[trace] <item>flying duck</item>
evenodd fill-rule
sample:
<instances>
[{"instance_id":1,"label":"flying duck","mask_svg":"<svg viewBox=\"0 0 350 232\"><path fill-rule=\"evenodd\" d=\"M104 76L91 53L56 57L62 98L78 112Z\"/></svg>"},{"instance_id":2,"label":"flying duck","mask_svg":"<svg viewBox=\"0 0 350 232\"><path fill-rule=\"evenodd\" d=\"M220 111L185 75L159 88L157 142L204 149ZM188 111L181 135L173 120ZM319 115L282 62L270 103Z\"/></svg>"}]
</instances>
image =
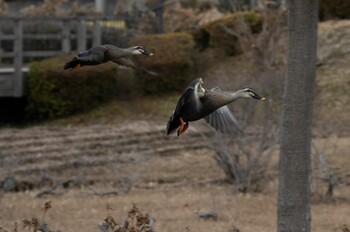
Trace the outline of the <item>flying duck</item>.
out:
<instances>
[{"instance_id":1,"label":"flying duck","mask_svg":"<svg viewBox=\"0 0 350 232\"><path fill-rule=\"evenodd\" d=\"M71 70L79 67L97 65L105 63L111 61L118 64L118 65L148 73L155 74L155 73L146 70L141 66L136 63L130 58L135 55L140 55L151 56L154 54L139 46L134 46L127 48L119 48L113 45L106 44L104 45L96 46L86 51L81 51L74 57L64 65L64 70L68 69Z\"/></svg>"},{"instance_id":2,"label":"flying duck","mask_svg":"<svg viewBox=\"0 0 350 232\"><path fill-rule=\"evenodd\" d=\"M206 122L218 131L227 134L236 134L241 131L241 129L233 115L228 108L227 105L238 99L243 98L262 100L266 100L266 98L260 96L250 88L245 88L234 92L222 91L217 87L210 89L204 89L202 86L203 83L202 78L197 78L190 83L179 100L176 107L167 124L166 131L167 135L174 133L177 129L177 135L184 133L189 126L189 122L198 120L204 118Z\"/></svg>"}]
</instances>

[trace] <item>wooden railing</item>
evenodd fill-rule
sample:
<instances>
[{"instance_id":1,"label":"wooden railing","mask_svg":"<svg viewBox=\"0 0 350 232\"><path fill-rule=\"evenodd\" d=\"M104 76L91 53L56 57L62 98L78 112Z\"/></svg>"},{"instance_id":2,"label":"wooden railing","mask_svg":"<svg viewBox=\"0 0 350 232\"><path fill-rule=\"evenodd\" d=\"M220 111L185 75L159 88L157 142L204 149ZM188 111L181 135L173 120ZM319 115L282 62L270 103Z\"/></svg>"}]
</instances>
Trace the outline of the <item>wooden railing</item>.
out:
<instances>
[{"instance_id":1,"label":"wooden railing","mask_svg":"<svg viewBox=\"0 0 350 232\"><path fill-rule=\"evenodd\" d=\"M24 75L29 69L24 64L24 58L38 58L51 57L69 53L71 50L72 41L76 40L76 50L87 50L87 43L88 39L92 39L92 45L95 46L101 44L101 23L119 20L119 22L125 22L126 18L124 17L103 18L75 17L64 18L54 17L42 17L38 18L30 17L0 17L0 22L1 26L4 22L12 24L13 33L9 34L0 29L0 97L20 97L24 95L23 89ZM24 44L27 40L59 40L61 44L60 48L57 50L38 50L24 51ZM29 34L24 32L24 24L29 21L38 21L39 25L44 25L48 22L54 22L61 28L56 32L35 33ZM12 51L8 51L2 47L3 41L13 41L13 47ZM11 60L4 64L2 61L3 59ZM70 28L73 24L75 28ZM88 26L90 30L86 30Z\"/></svg>"}]
</instances>

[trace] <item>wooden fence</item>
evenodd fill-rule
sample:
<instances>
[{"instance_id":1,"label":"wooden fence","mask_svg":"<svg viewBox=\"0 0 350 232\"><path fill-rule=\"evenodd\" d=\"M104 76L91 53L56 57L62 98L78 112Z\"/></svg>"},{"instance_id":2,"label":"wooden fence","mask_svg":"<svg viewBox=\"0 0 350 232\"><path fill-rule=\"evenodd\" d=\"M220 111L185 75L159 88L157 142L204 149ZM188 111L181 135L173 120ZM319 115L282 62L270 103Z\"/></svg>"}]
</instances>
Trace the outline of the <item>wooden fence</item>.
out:
<instances>
[{"instance_id":1,"label":"wooden fence","mask_svg":"<svg viewBox=\"0 0 350 232\"><path fill-rule=\"evenodd\" d=\"M24 95L23 86L25 75L28 70L24 63L24 58L41 58L57 56L69 53L72 47L72 41L76 41L76 49L80 51L87 49L87 41L92 39L92 46L101 44L101 29L102 25L109 25L115 21L117 27L124 27L127 21L126 17L101 18L81 17L71 17L67 18L51 17L0 17L0 92L0 97L21 97ZM27 51L23 49L27 40L55 40L61 43L60 48L55 50L33 50ZM48 22L53 22L60 28L54 32L26 33L24 29L24 24L35 21L44 27ZM4 41L10 42L13 41L12 51L4 48ZM3 30L5 24L10 28L9 32ZM7 62L1 62L5 60Z\"/></svg>"}]
</instances>

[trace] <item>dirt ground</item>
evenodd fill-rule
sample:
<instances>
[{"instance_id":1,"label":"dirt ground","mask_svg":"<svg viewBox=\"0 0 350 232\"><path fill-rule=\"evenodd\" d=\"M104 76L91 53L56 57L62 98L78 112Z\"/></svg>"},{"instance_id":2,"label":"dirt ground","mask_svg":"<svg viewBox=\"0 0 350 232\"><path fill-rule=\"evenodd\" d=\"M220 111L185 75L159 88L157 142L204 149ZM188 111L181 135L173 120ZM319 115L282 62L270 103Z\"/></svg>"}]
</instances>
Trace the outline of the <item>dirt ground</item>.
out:
<instances>
[{"instance_id":1,"label":"dirt ground","mask_svg":"<svg viewBox=\"0 0 350 232\"><path fill-rule=\"evenodd\" d=\"M16 221L22 232L22 220L34 217L41 218L43 204L48 201L52 201L52 207L45 216L51 230L72 231L99 231L97 224L107 216L106 204L112 208L111 215L120 222L125 217L134 202L144 212L154 217L156 221L155 226L156 231L238 231L271 231L276 231L276 203L277 181L276 174L264 187L262 192L243 194L235 191L234 187L225 181L225 176L213 157L214 153L208 145L207 129L199 122L190 127L189 132L180 137L164 135L164 128L156 123L141 121L135 121L121 125L59 126L61 127L43 126L20 129L1 129L0 138L0 155L1 161L0 178L3 182L8 177L15 177L15 190L0 195L0 227L10 231ZM314 231L342 231L341 226L350 223L350 174L348 170L350 160L347 152L350 146L348 138L333 137L327 141L327 149L324 150L329 167L339 179L334 192L335 196L333 201L326 201L321 197L325 194L326 182L317 180L313 186L312 225ZM217 213L217 220L204 220L197 215L208 213ZM314 143L314 147L322 147L327 140L318 138Z\"/></svg>"},{"instance_id":2,"label":"dirt ground","mask_svg":"<svg viewBox=\"0 0 350 232\"><path fill-rule=\"evenodd\" d=\"M265 232L276 231L276 197L275 192L260 194L233 194L229 187L213 185L200 186L193 184L179 186L159 186L147 189L133 189L130 193L117 196L93 196L85 189L72 190L63 196L49 197L42 199L35 198L35 194L29 192L13 194L7 194L1 198L1 225L6 228L12 228L15 220L19 223L24 219L30 219L34 216L41 217L41 209L44 201L52 200L53 208L46 214L46 220L52 230L71 231L99 231L96 224L103 220L107 214L106 205L109 204L112 209L111 213L114 218L121 220L125 217L133 202L144 212L150 213L156 220L155 227L156 231L233 231L235 227L242 231L261 231ZM347 199L336 203L317 203L312 206L313 217L312 222L313 231L341 231L342 224L349 224L350 204ZM215 211L218 215L217 221L200 219L196 216L198 212L211 212ZM349 197L349 188L339 190Z\"/></svg>"}]
</instances>

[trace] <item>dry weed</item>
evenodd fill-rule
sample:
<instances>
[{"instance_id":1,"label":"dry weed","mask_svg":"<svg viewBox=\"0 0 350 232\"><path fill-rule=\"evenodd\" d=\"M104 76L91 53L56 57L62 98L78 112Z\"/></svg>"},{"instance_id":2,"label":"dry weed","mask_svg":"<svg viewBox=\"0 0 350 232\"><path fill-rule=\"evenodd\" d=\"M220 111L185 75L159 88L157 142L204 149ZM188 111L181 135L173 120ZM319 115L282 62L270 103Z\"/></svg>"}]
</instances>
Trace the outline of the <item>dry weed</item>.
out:
<instances>
[{"instance_id":1,"label":"dry weed","mask_svg":"<svg viewBox=\"0 0 350 232\"><path fill-rule=\"evenodd\" d=\"M46 202L44 203L44 207L42 209L43 213L42 217L42 221L44 221L44 218L47 211L51 208L52 208L51 201Z\"/></svg>"},{"instance_id":2,"label":"dry weed","mask_svg":"<svg viewBox=\"0 0 350 232\"><path fill-rule=\"evenodd\" d=\"M133 204L133 207L129 210L128 214L127 219L123 219L121 223L117 223L115 219L112 217L110 212L112 209L108 203L107 206L107 212L108 210L107 216L103 221L98 224L99 227L102 232L106 232L110 231L117 232L155 232L155 229L153 228L154 224L154 219L146 213L144 215L136 206L136 204Z\"/></svg>"},{"instance_id":3,"label":"dry weed","mask_svg":"<svg viewBox=\"0 0 350 232\"><path fill-rule=\"evenodd\" d=\"M9 232L1 227L0 228L0 232Z\"/></svg>"},{"instance_id":4,"label":"dry weed","mask_svg":"<svg viewBox=\"0 0 350 232\"><path fill-rule=\"evenodd\" d=\"M48 225L44 220L46 212L51 208L52 208L51 201L47 201L49 202L45 202L43 208L41 209L43 212L42 218L41 220L36 217L32 217L30 220L26 219L23 219L22 222L22 228L23 230L27 229L28 232L32 231L35 232L39 231L44 232L51 232L51 230L49 230ZM18 225L16 221L13 228L11 231L14 232L20 231L18 227ZM0 232L8 232L8 230L4 229L1 226L0 228Z\"/></svg>"}]
</instances>

